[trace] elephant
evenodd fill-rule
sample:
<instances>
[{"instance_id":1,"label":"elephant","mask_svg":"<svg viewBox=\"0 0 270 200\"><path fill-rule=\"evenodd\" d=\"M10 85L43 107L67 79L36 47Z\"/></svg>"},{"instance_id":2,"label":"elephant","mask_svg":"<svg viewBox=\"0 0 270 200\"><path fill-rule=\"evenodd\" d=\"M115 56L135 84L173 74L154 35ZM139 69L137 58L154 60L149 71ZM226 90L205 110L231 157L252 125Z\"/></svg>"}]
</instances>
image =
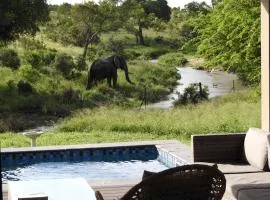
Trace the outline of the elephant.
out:
<instances>
[{"instance_id":1,"label":"elephant","mask_svg":"<svg viewBox=\"0 0 270 200\"><path fill-rule=\"evenodd\" d=\"M113 85L114 89L116 87L117 79L117 69L119 68L123 70L124 70L126 79L129 83L133 84L134 83L130 80L129 75L127 64L123 56L114 55L109 57L102 60L95 60L92 64L88 69L88 78L87 85L86 89L90 89L94 82L96 85L97 81L99 81L107 78L107 82L110 87L112 86L111 84L111 80L113 80Z\"/></svg>"}]
</instances>

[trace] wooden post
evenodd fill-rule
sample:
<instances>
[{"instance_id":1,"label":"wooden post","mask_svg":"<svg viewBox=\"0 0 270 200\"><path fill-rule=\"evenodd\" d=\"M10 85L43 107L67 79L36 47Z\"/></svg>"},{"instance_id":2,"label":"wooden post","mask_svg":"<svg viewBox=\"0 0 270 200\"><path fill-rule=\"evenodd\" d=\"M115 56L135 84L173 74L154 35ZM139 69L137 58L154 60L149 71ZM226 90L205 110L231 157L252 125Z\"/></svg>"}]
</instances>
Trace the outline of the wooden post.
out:
<instances>
[{"instance_id":1,"label":"wooden post","mask_svg":"<svg viewBox=\"0 0 270 200\"><path fill-rule=\"evenodd\" d=\"M145 104L145 108L146 110L147 100L147 96L146 89L146 85L145 87L144 96Z\"/></svg>"},{"instance_id":2,"label":"wooden post","mask_svg":"<svg viewBox=\"0 0 270 200\"><path fill-rule=\"evenodd\" d=\"M202 85L200 81L199 83L199 87L200 99L202 96Z\"/></svg>"}]
</instances>

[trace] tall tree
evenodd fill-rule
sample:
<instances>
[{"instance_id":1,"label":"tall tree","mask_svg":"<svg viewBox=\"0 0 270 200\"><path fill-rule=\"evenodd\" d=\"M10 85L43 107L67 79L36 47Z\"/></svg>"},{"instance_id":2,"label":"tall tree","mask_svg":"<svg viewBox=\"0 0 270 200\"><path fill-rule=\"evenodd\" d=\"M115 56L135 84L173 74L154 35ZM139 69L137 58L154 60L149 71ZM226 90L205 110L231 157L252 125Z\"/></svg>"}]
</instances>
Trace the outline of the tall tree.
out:
<instances>
[{"instance_id":1,"label":"tall tree","mask_svg":"<svg viewBox=\"0 0 270 200\"><path fill-rule=\"evenodd\" d=\"M73 24L80 34L84 36L84 45L83 58L85 59L87 52L89 44L102 32L113 29L117 29L118 26L117 23L114 23L116 19L115 15L118 13L114 11L116 8L114 3L111 2L113 1L101 1L98 5L91 1L88 2L84 4L79 4L75 5L72 9L72 14Z\"/></svg>"},{"instance_id":2,"label":"tall tree","mask_svg":"<svg viewBox=\"0 0 270 200\"><path fill-rule=\"evenodd\" d=\"M170 15L171 13L166 0L159 0L155 1L147 0L125 0L122 5L122 13L126 20L125 21L125 26L127 30L134 33L136 38L136 41L138 44L145 45L143 34L143 30L144 28L148 28L154 25L155 17L165 20L166 20L170 19Z\"/></svg>"},{"instance_id":3,"label":"tall tree","mask_svg":"<svg viewBox=\"0 0 270 200\"><path fill-rule=\"evenodd\" d=\"M211 7L204 2L199 3L197 2L192 2L190 3L189 3L184 6L184 10L187 14L189 16L195 16L199 14L204 14L205 16L205 14L209 13L209 11Z\"/></svg>"},{"instance_id":4,"label":"tall tree","mask_svg":"<svg viewBox=\"0 0 270 200\"><path fill-rule=\"evenodd\" d=\"M145 12L148 14L154 14L157 18L167 21L171 20L170 19L171 13L171 9L168 5L167 1L165 0L157 0L155 1L146 1L144 8Z\"/></svg>"},{"instance_id":5,"label":"tall tree","mask_svg":"<svg viewBox=\"0 0 270 200\"><path fill-rule=\"evenodd\" d=\"M212 8L205 3L204 2L200 3L194 2L192 2L185 5L184 9L176 8L174 8L172 13L172 17L170 21L169 26L172 31L172 35L176 33L179 39L180 43L181 50L182 50L189 53L198 51L197 50L197 46L199 45L200 39L200 31L204 28L207 23L208 15L211 12Z\"/></svg>"},{"instance_id":6,"label":"tall tree","mask_svg":"<svg viewBox=\"0 0 270 200\"><path fill-rule=\"evenodd\" d=\"M49 12L48 7L46 0L1 0L0 3L0 40L5 42L13 40L17 38L21 34L26 33L35 34L39 30L38 26L40 22L47 20Z\"/></svg>"}]
</instances>

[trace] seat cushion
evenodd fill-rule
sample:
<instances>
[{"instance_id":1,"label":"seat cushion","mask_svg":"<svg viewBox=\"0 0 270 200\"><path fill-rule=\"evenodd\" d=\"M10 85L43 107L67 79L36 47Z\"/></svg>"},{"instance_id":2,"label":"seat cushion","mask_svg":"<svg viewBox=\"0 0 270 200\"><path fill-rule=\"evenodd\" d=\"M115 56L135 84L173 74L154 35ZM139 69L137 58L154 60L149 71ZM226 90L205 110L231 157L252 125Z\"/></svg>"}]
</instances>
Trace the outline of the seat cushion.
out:
<instances>
[{"instance_id":1,"label":"seat cushion","mask_svg":"<svg viewBox=\"0 0 270 200\"><path fill-rule=\"evenodd\" d=\"M238 174L245 173L249 173L262 172L264 171L257 168L247 164L237 163L225 164L221 163L223 164L216 164L218 165L218 169L224 173L225 174L235 174L240 173Z\"/></svg>"},{"instance_id":2,"label":"seat cushion","mask_svg":"<svg viewBox=\"0 0 270 200\"><path fill-rule=\"evenodd\" d=\"M228 197L226 199L248 200L253 200L262 199L262 200L266 199L270 200L270 172L260 172L258 173L234 174L225 174L226 182L226 191L224 197Z\"/></svg>"},{"instance_id":3,"label":"seat cushion","mask_svg":"<svg viewBox=\"0 0 270 200\"><path fill-rule=\"evenodd\" d=\"M256 128L250 128L247 133L245 138L244 145L244 149L246 158L249 164L257 168L262 170L267 168L268 169L267 165L268 151L268 138L269 132Z\"/></svg>"},{"instance_id":4,"label":"seat cushion","mask_svg":"<svg viewBox=\"0 0 270 200\"><path fill-rule=\"evenodd\" d=\"M248 164L249 163L241 163L237 162L233 163L233 162L231 163L216 163L217 164L217 167L222 173L227 174L247 173L263 172L263 170L261 170ZM215 163L198 162L195 164L204 164L208 165L213 166Z\"/></svg>"}]
</instances>

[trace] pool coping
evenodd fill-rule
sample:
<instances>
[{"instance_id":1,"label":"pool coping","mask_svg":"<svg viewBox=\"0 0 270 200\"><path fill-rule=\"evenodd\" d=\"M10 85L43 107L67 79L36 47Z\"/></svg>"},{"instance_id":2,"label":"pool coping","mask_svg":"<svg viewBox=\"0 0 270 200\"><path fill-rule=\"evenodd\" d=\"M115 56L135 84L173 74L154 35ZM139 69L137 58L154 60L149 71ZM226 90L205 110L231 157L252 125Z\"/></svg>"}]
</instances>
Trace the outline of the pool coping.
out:
<instances>
[{"instance_id":1,"label":"pool coping","mask_svg":"<svg viewBox=\"0 0 270 200\"><path fill-rule=\"evenodd\" d=\"M177 140L153 140L151 141L145 141L127 142L107 143L89 144L67 145L49 146L33 147L11 148L1 148L1 153L24 152L42 151L65 150L75 149L102 148L119 147L123 147L136 146L134 147L149 145L155 145L159 149L176 158L184 162L191 163L191 150L188 145L184 144ZM95 181L87 180L90 186L102 186L111 185L116 183L123 184L121 183L129 184L133 185L141 181L137 179L133 180L119 180L115 179L117 180ZM2 184L3 192L7 191L7 184Z\"/></svg>"}]
</instances>

